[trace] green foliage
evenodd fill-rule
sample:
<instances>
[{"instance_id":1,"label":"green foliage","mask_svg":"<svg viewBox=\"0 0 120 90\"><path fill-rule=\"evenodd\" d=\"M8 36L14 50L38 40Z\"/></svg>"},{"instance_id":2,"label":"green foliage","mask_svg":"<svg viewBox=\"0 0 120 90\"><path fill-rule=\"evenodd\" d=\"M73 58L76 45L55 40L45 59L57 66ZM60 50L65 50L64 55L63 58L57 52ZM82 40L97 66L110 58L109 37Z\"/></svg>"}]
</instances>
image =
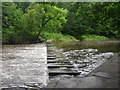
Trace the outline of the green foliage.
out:
<instances>
[{"instance_id":1,"label":"green foliage","mask_svg":"<svg viewBox=\"0 0 120 90\"><path fill-rule=\"evenodd\" d=\"M75 41L77 40L73 37L69 35L65 35L58 33L52 33L44 32L44 38L47 40L60 41Z\"/></svg>"},{"instance_id":2,"label":"green foliage","mask_svg":"<svg viewBox=\"0 0 120 90\"><path fill-rule=\"evenodd\" d=\"M23 30L20 32L16 33L14 29L7 29L3 28L3 32L2 36L3 36L2 40L3 42L1 43L6 44L14 44L27 43L33 43L36 39L35 34L32 33L25 30L23 32ZM18 31L19 31L19 30L18 29Z\"/></svg>"},{"instance_id":3,"label":"green foliage","mask_svg":"<svg viewBox=\"0 0 120 90\"><path fill-rule=\"evenodd\" d=\"M107 40L108 38L104 36L94 35L83 35L80 37L86 40Z\"/></svg>"},{"instance_id":4,"label":"green foliage","mask_svg":"<svg viewBox=\"0 0 120 90\"><path fill-rule=\"evenodd\" d=\"M118 2L112 3L113 2L106 3L102 2L98 3L93 2L91 3L82 2L78 3L80 2L74 2L76 3L71 3L71 7L72 7L69 11L67 18L68 20L66 24L65 23L64 28L62 32L66 34L69 34L75 36L77 38L79 38L79 35L92 34L102 35L110 38L116 37L114 38L119 38L119 34L118 36L120 29L120 25L118 25L120 22L120 11L119 13L120 8L120 4Z\"/></svg>"},{"instance_id":5,"label":"green foliage","mask_svg":"<svg viewBox=\"0 0 120 90\"><path fill-rule=\"evenodd\" d=\"M18 3L16 4L12 2L5 2L7 3L3 3L3 25L2 25L4 29L3 30L3 43L7 44L22 43L26 43L37 42L41 39L38 37L41 37L41 32L45 31L54 32L60 32L60 28L63 26L61 25L67 21L65 17L66 17L68 11L66 9L58 8L49 4L35 3L30 3L29 7L26 8L24 5L23 7L21 6L27 3L21 4L23 3ZM22 11L23 8L27 9ZM23 11L24 11L24 15L23 12Z\"/></svg>"},{"instance_id":6,"label":"green foliage","mask_svg":"<svg viewBox=\"0 0 120 90\"><path fill-rule=\"evenodd\" d=\"M23 14L23 13L20 9L16 9L16 4L11 2L4 2L6 3L2 3L2 26L5 28L9 28L13 27L11 28L19 27L19 22L21 18L21 17Z\"/></svg>"},{"instance_id":7,"label":"green foliage","mask_svg":"<svg viewBox=\"0 0 120 90\"><path fill-rule=\"evenodd\" d=\"M31 43L38 42L42 39L51 39L56 41L71 40L77 40L74 38L81 39L81 38L100 39L107 39L106 37L112 38L116 38L120 39L120 35L119 30L120 32L120 27L119 22L120 24L120 4L117 2L107 2L109 3L101 2L98 3L94 2L90 3L82 2L28 2L30 3L24 2L3 2L2 5L2 17L3 37L3 44L7 44L26 43ZM72 37L73 35L75 38Z\"/></svg>"},{"instance_id":8,"label":"green foliage","mask_svg":"<svg viewBox=\"0 0 120 90\"><path fill-rule=\"evenodd\" d=\"M34 3L36 4L31 4L28 9L26 14L25 14L29 25L32 25L27 27L31 28L29 29L33 29L37 30L38 34L39 37L40 32L42 32L44 30L48 30L54 32L55 32L61 27L62 23L65 23L66 21L65 16L66 18L67 12L67 10L59 8L55 7L57 6L52 6L48 4L38 4Z\"/></svg>"}]
</instances>

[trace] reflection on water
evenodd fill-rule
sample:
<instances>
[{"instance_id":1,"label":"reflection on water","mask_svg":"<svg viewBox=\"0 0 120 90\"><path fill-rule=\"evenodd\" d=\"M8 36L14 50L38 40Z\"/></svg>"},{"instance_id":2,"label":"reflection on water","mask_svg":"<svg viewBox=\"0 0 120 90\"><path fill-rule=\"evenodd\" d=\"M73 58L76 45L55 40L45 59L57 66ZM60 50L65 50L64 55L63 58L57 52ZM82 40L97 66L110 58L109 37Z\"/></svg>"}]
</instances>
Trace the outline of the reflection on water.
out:
<instances>
[{"instance_id":1,"label":"reflection on water","mask_svg":"<svg viewBox=\"0 0 120 90\"><path fill-rule=\"evenodd\" d=\"M95 41L84 41L70 42L54 42L57 47L58 45L58 48L60 48L64 49L64 51L76 50L85 49L89 49L90 48L95 49L99 50L97 51L102 53L103 52L120 52L119 45L120 47L120 41L116 40L103 40L105 41L101 40L103 41L97 40Z\"/></svg>"}]
</instances>

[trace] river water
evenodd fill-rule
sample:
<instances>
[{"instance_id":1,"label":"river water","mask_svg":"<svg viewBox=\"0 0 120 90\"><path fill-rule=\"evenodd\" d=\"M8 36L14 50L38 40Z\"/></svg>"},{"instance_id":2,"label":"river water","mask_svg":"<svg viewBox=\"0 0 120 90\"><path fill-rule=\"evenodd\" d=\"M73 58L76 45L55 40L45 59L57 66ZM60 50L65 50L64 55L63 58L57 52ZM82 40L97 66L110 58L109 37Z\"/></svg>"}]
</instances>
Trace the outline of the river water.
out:
<instances>
[{"instance_id":1,"label":"river water","mask_svg":"<svg viewBox=\"0 0 120 90\"><path fill-rule=\"evenodd\" d=\"M54 42L55 45L62 51L64 58L65 61L69 61L76 67L72 69L74 70L72 71L76 71L80 72L80 75L78 76L84 77L84 76L89 74L91 72L96 68L98 67L111 58L116 54L120 52L119 45L120 47L120 41L116 40L106 40L102 41L98 40L100 41L96 40L98 41L85 41L69 42Z\"/></svg>"},{"instance_id":2,"label":"river water","mask_svg":"<svg viewBox=\"0 0 120 90\"><path fill-rule=\"evenodd\" d=\"M93 48L91 49L97 49L99 53L110 52L114 52L115 53L120 52L120 48L119 50L120 45L120 41L116 40L101 40L103 41L99 40L96 40L92 41L79 41L73 42L75 41L71 42L73 41L69 42L54 42L57 47L64 50L64 52L72 50L76 50L87 49Z\"/></svg>"}]
</instances>

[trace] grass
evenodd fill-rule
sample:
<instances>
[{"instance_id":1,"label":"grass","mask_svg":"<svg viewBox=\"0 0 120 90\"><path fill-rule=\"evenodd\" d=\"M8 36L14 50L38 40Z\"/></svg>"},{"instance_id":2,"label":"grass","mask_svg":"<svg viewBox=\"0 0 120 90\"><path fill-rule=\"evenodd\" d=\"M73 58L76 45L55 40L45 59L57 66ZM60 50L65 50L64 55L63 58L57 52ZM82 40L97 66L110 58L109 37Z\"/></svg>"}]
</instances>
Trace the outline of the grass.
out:
<instances>
[{"instance_id":1,"label":"grass","mask_svg":"<svg viewBox=\"0 0 120 90\"><path fill-rule=\"evenodd\" d=\"M82 35L81 37L85 40L107 40L108 38L104 36L94 35Z\"/></svg>"},{"instance_id":2,"label":"grass","mask_svg":"<svg viewBox=\"0 0 120 90\"><path fill-rule=\"evenodd\" d=\"M74 37L69 35L65 35L58 33L52 33L44 32L44 38L47 40L60 41L76 41L78 40Z\"/></svg>"}]
</instances>

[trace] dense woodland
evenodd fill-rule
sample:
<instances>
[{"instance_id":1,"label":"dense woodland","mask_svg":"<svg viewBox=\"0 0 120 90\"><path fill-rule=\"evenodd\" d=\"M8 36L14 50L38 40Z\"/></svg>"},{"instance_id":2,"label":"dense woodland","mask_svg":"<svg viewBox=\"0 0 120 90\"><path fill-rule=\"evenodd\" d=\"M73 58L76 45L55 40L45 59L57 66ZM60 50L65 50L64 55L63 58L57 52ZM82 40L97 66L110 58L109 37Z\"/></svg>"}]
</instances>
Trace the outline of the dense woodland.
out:
<instances>
[{"instance_id":1,"label":"dense woodland","mask_svg":"<svg viewBox=\"0 0 120 90\"><path fill-rule=\"evenodd\" d=\"M63 39L70 40L79 40L85 37L95 37L110 38L119 39L120 37L120 32L119 34L120 28L120 3L118 2L98 2L100 3L94 2L88 2L90 3L82 2L42 2L3 2L2 5L2 24L3 40L3 44L12 44L29 43L33 43L38 42L44 40L51 39L56 40L60 40L61 36Z\"/></svg>"}]
</instances>

